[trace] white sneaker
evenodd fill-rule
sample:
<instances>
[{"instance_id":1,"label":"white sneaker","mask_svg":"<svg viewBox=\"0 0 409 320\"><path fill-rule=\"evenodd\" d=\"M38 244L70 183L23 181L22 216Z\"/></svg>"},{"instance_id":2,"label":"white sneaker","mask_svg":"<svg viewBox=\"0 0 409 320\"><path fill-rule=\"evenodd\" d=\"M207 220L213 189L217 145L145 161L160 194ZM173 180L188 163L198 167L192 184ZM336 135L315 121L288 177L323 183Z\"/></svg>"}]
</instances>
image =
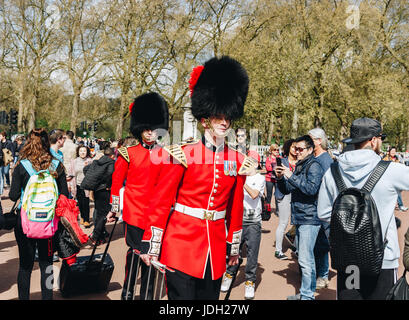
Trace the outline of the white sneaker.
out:
<instances>
[{"instance_id":1,"label":"white sneaker","mask_svg":"<svg viewBox=\"0 0 409 320\"><path fill-rule=\"evenodd\" d=\"M251 281L246 281L245 284L245 299L253 299L255 294L255 283Z\"/></svg>"},{"instance_id":2,"label":"white sneaker","mask_svg":"<svg viewBox=\"0 0 409 320\"><path fill-rule=\"evenodd\" d=\"M329 280L326 278L318 277L316 281L316 290L322 289L324 288L328 288L329 284Z\"/></svg>"},{"instance_id":3,"label":"white sneaker","mask_svg":"<svg viewBox=\"0 0 409 320\"><path fill-rule=\"evenodd\" d=\"M227 292L229 289L231 285L232 281L232 275L231 275L227 273L226 273L223 280L221 287L221 292Z\"/></svg>"}]
</instances>

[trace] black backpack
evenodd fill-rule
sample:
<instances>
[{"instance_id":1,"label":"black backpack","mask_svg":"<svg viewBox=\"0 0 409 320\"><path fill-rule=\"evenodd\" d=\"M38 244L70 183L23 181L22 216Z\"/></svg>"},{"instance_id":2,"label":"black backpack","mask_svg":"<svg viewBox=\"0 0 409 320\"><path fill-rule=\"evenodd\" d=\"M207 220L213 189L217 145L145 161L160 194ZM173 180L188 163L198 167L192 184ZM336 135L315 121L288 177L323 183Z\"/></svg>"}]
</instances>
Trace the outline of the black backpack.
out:
<instances>
[{"instance_id":1,"label":"black backpack","mask_svg":"<svg viewBox=\"0 0 409 320\"><path fill-rule=\"evenodd\" d=\"M361 275L366 275L371 276L379 274L382 266L384 251L387 243L385 234L385 239L382 238L382 232L377 207L371 195L371 192L391 162L384 161L380 161L370 175L362 189L352 188L347 188L339 170L339 166L338 162L334 162L331 166L331 171L339 193L333 205L331 217L329 242L332 268L344 273L346 272L348 266L357 266Z\"/></svg>"}]
</instances>

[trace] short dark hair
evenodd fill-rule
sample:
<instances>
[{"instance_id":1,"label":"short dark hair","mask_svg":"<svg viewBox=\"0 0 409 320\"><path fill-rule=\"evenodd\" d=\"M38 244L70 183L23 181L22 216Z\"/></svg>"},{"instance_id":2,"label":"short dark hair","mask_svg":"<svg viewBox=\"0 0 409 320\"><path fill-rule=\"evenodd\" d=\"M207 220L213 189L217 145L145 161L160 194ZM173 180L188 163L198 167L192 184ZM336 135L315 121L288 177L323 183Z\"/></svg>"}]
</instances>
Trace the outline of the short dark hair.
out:
<instances>
[{"instance_id":1,"label":"short dark hair","mask_svg":"<svg viewBox=\"0 0 409 320\"><path fill-rule=\"evenodd\" d=\"M104 150L109 147L110 147L110 142L108 141L102 141L98 142L98 143L100 147L100 150Z\"/></svg>"},{"instance_id":2,"label":"short dark hair","mask_svg":"<svg viewBox=\"0 0 409 320\"><path fill-rule=\"evenodd\" d=\"M289 155L290 149L292 145L295 141L295 139L289 139L285 141L283 145L283 155L286 157L290 156Z\"/></svg>"},{"instance_id":3,"label":"short dark hair","mask_svg":"<svg viewBox=\"0 0 409 320\"><path fill-rule=\"evenodd\" d=\"M294 142L296 142L296 143L304 141L307 148L311 148L314 149L314 143L312 138L308 135L304 135L297 138L296 138Z\"/></svg>"},{"instance_id":4,"label":"short dark hair","mask_svg":"<svg viewBox=\"0 0 409 320\"><path fill-rule=\"evenodd\" d=\"M49 136L50 144L56 144L58 140L62 138L64 135L64 131L61 129L54 129L50 132Z\"/></svg>"},{"instance_id":5,"label":"short dark hair","mask_svg":"<svg viewBox=\"0 0 409 320\"><path fill-rule=\"evenodd\" d=\"M102 151L104 151L104 155L109 157L110 156L115 154L115 150L113 148L109 147L106 148Z\"/></svg>"},{"instance_id":6,"label":"short dark hair","mask_svg":"<svg viewBox=\"0 0 409 320\"><path fill-rule=\"evenodd\" d=\"M82 148L86 148L87 152L86 158L87 157L91 157L91 155L90 148L84 145L85 144L81 144L77 147L76 152L76 157L79 157L79 150Z\"/></svg>"},{"instance_id":7,"label":"short dark hair","mask_svg":"<svg viewBox=\"0 0 409 320\"><path fill-rule=\"evenodd\" d=\"M239 131L244 131L246 134L246 129L244 128L237 128L236 131L236 135L237 135Z\"/></svg>"},{"instance_id":8,"label":"short dark hair","mask_svg":"<svg viewBox=\"0 0 409 320\"><path fill-rule=\"evenodd\" d=\"M71 140L73 140L74 136L74 132L69 130L67 131L66 132L66 136Z\"/></svg>"},{"instance_id":9,"label":"short dark hair","mask_svg":"<svg viewBox=\"0 0 409 320\"><path fill-rule=\"evenodd\" d=\"M0 134L1 135L6 138L7 138L7 133L5 131L1 131Z\"/></svg>"}]
</instances>

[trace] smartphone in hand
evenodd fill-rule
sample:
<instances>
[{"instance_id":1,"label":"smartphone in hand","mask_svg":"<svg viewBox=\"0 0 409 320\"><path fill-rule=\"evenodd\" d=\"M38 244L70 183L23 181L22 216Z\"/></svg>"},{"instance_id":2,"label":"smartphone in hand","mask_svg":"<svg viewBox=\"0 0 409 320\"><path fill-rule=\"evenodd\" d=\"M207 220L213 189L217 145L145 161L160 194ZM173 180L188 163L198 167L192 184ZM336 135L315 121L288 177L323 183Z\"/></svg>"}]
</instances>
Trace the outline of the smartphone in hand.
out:
<instances>
[{"instance_id":1,"label":"smartphone in hand","mask_svg":"<svg viewBox=\"0 0 409 320\"><path fill-rule=\"evenodd\" d=\"M276 160L277 164L277 166L282 166L282 160L281 162L282 159L281 158L277 158Z\"/></svg>"}]
</instances>

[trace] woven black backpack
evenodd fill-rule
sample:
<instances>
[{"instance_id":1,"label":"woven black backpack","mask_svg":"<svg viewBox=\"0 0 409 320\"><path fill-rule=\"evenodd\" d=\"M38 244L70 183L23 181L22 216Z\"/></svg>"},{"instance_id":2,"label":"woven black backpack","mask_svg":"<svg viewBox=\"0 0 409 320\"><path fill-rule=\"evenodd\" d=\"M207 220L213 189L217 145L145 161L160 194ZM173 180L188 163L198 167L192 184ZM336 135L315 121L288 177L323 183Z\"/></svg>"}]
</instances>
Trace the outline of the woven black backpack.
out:
<instances>
[{"instance_id":1,"label":"woven black backpack","mask_svg":"<svg viewBox=\"0 0 409 320\"><path fill-rule=\"evenodd\" d=\"M347 188L339 170L339 164L335 161L331 166L331 171L339 192L339 194L334 202L331 216L329 241L330 245L331 264L333 269L345 273L348 266L357 266L361 275L378 275L382 266L384 251L387 241L382 238L382 232L376 205L371 195L371 192L391 162L380 161L370 175L362 189L352 188Z\"/></svg>"}]
</instances>

